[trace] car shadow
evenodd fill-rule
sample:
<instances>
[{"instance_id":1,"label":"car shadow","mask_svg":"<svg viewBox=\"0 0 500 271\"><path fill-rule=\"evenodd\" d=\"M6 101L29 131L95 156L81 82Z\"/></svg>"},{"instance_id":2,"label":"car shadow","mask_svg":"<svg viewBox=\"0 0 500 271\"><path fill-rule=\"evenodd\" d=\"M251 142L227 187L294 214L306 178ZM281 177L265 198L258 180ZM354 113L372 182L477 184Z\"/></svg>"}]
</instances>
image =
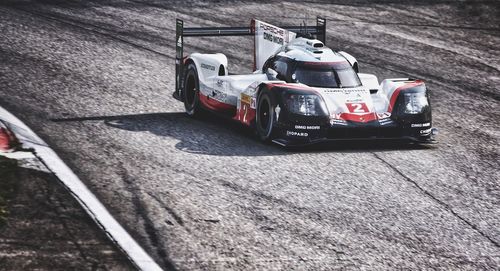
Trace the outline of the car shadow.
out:
<instances>
[{"instance_id":1,"label":"car shadow","mask_svg":"<svg viewBox=\"0 0 500 271\"><path fill-rule=\"evenodd\" d=\"M209 114L199 118L192 118L181 112L170 112L166 113L158 113L79 117L50 119L54 122L69 122L102 121L109 127L134 132L149 132L158 136L174 138L179 141L174 147L185 152L209 155L232 156L255 156L286 155L291 153L300 152L304 153L309 152L374 152L410 149L425 149L429 147L401 142L387 141L342 141L322 143L308 146L288 148L284 148L274 144L266 144L259 140L252 129L234 121Z\"/></svg>"},{"instance_id":2,"label":"car shadow","mask_svg":"<svg viewBox=\"0 0 500 271\"><path fill-rule=\"evenodd\" d=\"M231 156L249 156L282 155L287 153L279 146L261 143L256 137L251 129L231 120L218 117L210 114L196 119L188 116L183 112L168 112L166 113L155 113L123 115L91 116L50 119L54 122L75 122L102 121L106 126L132 132L148 132L161 137L169 137L179 141L174 145L178 149L185 152L210 155Z\"/></svg>"}]
</instances>

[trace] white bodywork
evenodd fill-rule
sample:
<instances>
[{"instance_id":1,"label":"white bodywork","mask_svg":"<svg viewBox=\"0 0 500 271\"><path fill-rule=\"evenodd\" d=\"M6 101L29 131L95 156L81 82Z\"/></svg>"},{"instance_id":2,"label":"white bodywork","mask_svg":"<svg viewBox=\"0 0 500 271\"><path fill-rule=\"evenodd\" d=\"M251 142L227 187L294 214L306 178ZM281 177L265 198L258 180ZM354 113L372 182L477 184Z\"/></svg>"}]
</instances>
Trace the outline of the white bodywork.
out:
<instances>
[{"instance_id":1,"label":"white bodywork","mask_svg":"<svg viewBox=\"0 0 500 271\"><path fill-rule=\"evenodd\" d=\"M353 67L358 65L357 62L357 60L351 55L343 51L339 51L341 52L337 52L341 55L348 61L351 66L353 66Z\"/></svg>"}]
</instances>

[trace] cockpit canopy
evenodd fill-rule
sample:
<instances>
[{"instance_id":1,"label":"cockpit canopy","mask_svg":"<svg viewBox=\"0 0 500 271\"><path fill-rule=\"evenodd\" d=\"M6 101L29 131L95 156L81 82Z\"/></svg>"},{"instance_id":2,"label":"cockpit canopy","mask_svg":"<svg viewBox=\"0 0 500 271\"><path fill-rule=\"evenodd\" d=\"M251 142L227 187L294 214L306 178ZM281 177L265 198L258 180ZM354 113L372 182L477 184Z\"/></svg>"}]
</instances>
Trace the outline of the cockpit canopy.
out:
<instances>
[{"instance_id":1,"label":"cockpit canopy","mask_svg":"<svg viewBox=\"0 0 500 271\"><path fill-rule=\"evenodd\" d=\"M361 81L356 73L349 63L345 61L345 62L322 63L320 62L296 62L295 67L292 71L291 78L293 83L301 83L312 87L331 88L349 88L361 86Z\"/></svg>"},{"instance_id":2,"label":"cockpit canopy","mask_svg":"<svg viewBox=\"0 0 500 271\"><path fill-rule=\"evenodd\" d=\"M349 88L361 86L361 82L357 74L347 61L329 62L316 61L316 62L301 61L277 55L271 58L264 64L263 71L265 71L270 68L276 72L277 79L285 81L289 83L301 83L312 87L331 88Z\"/></svg>"}]
</instances>

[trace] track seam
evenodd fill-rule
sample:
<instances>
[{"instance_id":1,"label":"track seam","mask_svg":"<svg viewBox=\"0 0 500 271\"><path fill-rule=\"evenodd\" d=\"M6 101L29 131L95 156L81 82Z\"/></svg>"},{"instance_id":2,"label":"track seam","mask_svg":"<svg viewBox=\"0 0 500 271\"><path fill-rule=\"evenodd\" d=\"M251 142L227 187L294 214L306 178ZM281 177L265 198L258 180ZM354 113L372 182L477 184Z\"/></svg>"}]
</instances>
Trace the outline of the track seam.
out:
<instances>
[{"instance_id":1,"label":"track seam","mask_svg":"<svg viewBox=\"0 0 500 271\"><path fill-rule=\"evenodd\" d=\"M454 216L466 224L498 248L500 248L500 243L496 241L483 232L475 225L470 222L453 210L451 206L439 199L419 185L416 181L407 176L394 166L382 158L376 153L372 152L373 155L402 177L408 182L412 184L419 190L434 201L443 207L447 210Z\"/></svg>"}]
</instances>

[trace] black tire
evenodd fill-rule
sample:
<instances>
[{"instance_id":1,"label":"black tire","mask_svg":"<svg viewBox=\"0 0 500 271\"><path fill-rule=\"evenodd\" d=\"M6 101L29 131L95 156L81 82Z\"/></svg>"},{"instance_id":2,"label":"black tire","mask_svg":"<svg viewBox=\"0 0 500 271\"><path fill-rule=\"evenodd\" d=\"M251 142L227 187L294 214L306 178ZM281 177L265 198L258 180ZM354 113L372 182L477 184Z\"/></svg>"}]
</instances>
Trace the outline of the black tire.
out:
<instances>
[{"instance_id":1,"label":"black tire","mask_svg":"<svg viewBox=\"0 0 500 271\"><path fill-rule=\"evenodd\" d=\"M275 108L275 103L273 97L267 89L263 89L259 95L257 100L256 117L255 116L256 124L256 130L259 137L262 141L266 142L270 142L275 137L275 133L274 124L276 123Z\"/></svg>"},{"instance_id":2,"label":"black tire","mask_svg":"<svg viewBox=\"0 0 500 271\"><path fill-rule=\"evenodd\" d=\"M194 63L190 63L187 67L186 72L185 80L184 80L183 99L185 107L185 111L189 116L196 117L200 115L201 111L199 94L199 81L197 72L196 67Z\"/></svg>"}]
</instances>

